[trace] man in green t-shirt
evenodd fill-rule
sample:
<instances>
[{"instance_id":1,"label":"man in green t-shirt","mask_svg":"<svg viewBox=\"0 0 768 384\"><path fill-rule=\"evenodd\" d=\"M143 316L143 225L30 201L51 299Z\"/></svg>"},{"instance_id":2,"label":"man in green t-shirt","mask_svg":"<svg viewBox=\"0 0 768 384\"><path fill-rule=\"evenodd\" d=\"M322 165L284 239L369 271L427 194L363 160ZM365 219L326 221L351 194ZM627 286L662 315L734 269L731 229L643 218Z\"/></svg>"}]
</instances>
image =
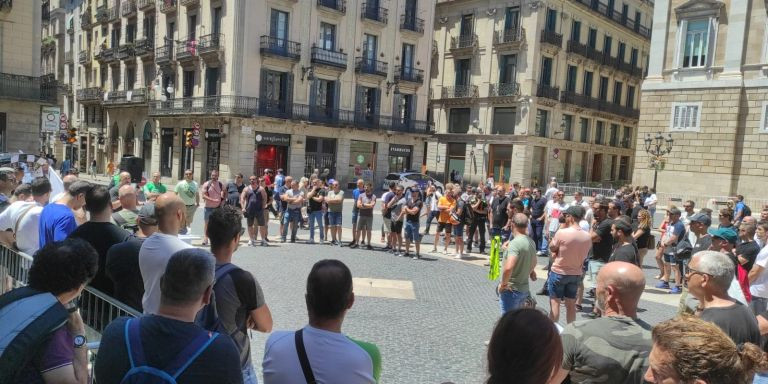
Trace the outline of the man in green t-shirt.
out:
<instances>
[{"instance_id":1,"label":"man in green t-shirt","mask_svg":"<svg viewBox=\"0 0 768 384\"><path fill-rule=\"evenodd\" d=\"M144 192L148 201L154 201L159 195L167 192L167 186L161 183L161 177L159 172L154 172L152 176L152 181L148 182L144 187Z\"/></svg>"},{"instance_id":2,"label":"man in green t-shirt","mask_svg":"<svg viewBox=\"0 0 768 384\"><path fill-rule=\"evenodd\" d=\"M176 185L174 191L181 199L185 205L186 211L185 219L180 231L181 234L186 234L191 226L196 210L199 205L198 183L193 178L193 174L192 170L188 169L184 173L184 179L180 181Z\"/></svg>"},{"instance_id":3,"label":"man in green t-shirt","mask_svg":"<svg viewBox=\"0 0 768 384\"><path fill-rule=\"evenodd\" d=\"M533 240L527 235L528 219L524 213L516 213L513 217L513 239L508 242L504 254L504 258L500 283L498 289L502 314L515 309L522 308L530 295L529 290L529 278L534 281L536 277L534 270L536 263L536 249Z\"/></svg>"}]
</instances>

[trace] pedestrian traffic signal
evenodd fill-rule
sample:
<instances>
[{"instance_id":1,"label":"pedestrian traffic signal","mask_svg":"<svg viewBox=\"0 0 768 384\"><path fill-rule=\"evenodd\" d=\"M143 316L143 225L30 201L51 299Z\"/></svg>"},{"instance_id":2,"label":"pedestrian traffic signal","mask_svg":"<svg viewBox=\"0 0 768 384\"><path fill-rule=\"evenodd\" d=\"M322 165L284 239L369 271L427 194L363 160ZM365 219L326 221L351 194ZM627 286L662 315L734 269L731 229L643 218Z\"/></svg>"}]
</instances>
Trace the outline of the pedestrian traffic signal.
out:
<instances>
[{"instance_id":1,"label":"pedestrian traffic signal","mask_svg":"<svg viewBox=\"0 0 768 384\"><path fill-rule=\"evenodd\" d=\"M187 148L192 148L193 146L193 141L192 143L193 135L192 131L187 131L185 134L186 137L185 144Z\"/></svg>"},{"instance_id":2,"label":"pedestrian traffic signal","mask_svg":"<svg viewBox=\"0 0 768 384\"><path fill-rule=\"evenodd\" d=\"M67 133L68 133L67 143L73 144L74 143L77 141L77 129L70 127L70 128Z\"/></svg>"}]
</instances>

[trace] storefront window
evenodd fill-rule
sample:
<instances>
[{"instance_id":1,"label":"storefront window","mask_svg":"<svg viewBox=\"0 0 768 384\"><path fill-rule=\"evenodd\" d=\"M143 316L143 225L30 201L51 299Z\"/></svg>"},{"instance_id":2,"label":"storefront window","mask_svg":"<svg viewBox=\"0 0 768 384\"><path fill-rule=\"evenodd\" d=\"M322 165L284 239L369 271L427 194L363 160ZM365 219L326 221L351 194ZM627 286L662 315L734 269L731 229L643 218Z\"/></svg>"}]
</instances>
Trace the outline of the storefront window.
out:
<instances>
[{"instance_id":1,"label":"storefront window","mask_svg":"<svg viewBox=\"0 0 768 384\"><path fill-rule=\"evenodd\" d=\"M506 185L510 183L510 176L511 162L513 149L513 145L491 145L489 150L490 160L490 174L487 176L494 179L494 183Z\"/></svg>"},{"instance_id":2,"label":"storefront window","mask_svg":"<svg viewBox=\"0 0 768 384\"><path fill-rule=\"evenodd\" d=\"M374 175L376 164L376 143L371 142L351 140L350 145L349 170L348 172L347 189L355 188L355 184L358 179L362 179L366 182L374 183Z\"/></svg>"},{"instance_id":3,"label":"storefront window","mask_svg":"<svg viewBox=\"0 0 768 384\"><path fill-rule=\"evenodd\" d=\"M329 178L335 177L336 165L336 139L321 138L307 137L306 142L304 175L308 177L313 173L317 168L322 176L325 169L329 170Z\"/></svg>"},{"instance_id":4,"label":"storefront window","mask_svg":"<svg viewBox=\"0 0 768 384\"><path fill-rule=\"evenodd\" d=\"M161 149L160 158L160 168L161 176L166 177L172 177L173 155L173 148L174 128L163 128L161 132L162 134L161 138L160 151Z\"/></svg>"},{"instance_id":5,"label":"storefront window","mask_svg":"<svg viewBox=\"0 0 768 384\"><path fill-rule=\"evenodd\" d=\"M533 155L531 173L531 186L541 186L545 179L545 175L546 149L545 147L534 147L533 151Z\"/></svg>"},{"instance_id":6,"label":"storefront window","mask_svg":"<svg viewBox=\"0 0 768 384\"><path fill-rule=\"evenodd\" d=\"M388 161L389 165L388 173L397 173L406 171L411 169L411 161L413 150L413 146L404 145L390 144L389 149L389 157Z\"/></svg>"},{"instance_id":7,"label":"storefront window","mask_svg":"<svg viewBox=\"0 0 768 384\"><path fill-rule=\"evenodd\" d=\"M255 145L253 172L254 175L262 175L265 169L271 169L275 171L282 168L288 175L288 152L291 141L290 135L271 133L258 132L254 135L256 140Z\"/></svg>"},{"instance_id":8,"label":"storefront window","mask_svg":"<svg viewBox=\"0 0 768 384\"><path fill-rule=\"evenodd\" d=\"M447 151L446 172L447 178L446 182L451 182L456 183L462 181L465 168L466 154L466 143L447 143Z\"/></svg>"}]
</instances>

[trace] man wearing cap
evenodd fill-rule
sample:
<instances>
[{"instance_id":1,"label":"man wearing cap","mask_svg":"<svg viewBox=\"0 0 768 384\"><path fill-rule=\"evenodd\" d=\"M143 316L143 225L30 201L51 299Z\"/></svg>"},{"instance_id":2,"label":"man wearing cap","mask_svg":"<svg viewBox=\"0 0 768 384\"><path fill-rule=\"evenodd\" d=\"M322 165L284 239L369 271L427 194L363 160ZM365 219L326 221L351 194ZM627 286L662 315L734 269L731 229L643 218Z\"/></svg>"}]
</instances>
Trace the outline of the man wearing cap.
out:
<instances>
[{"instance_id":1,"label":"man wearing cap","mask_svg":"<svg viewBox=\"0 0 768 384\"><path fill-rule=\"evenodd\" d=\"M139 211L137 219L137 229L135 236L124 242L113 245L107 252L105 269L107 277L112 280L114 287L113 297L135 309L139 312L143 312L142 301L144 287L139 264L139 253L144 240L156 232L158 224L154 202L146 203Z\"/></svg>"},{"instance_id":2,"label":"man wearing cap","mask_svg":"<svg viewBox=\"0 0 768 384\"><path fill-rule=\"evenodd\" d=\"M709 232L712 240L709 250L720 252L728 256L734 265L735 275L728 293L732 297L743 303L747 303L750 299L750 281L748 273L740 265L734 251L738 237L737 232L731 227L711 229Z\"/></svg>"},{"instance_id":3,"label":"man wearing cap","mask_svg":"<svg viewBox=\"0 0 768 384\"><path fill-rule=\"evenodd\" d=\"M680 219L681 211L675 207L668 210L669 222L666 232L660 244L664 260L664 265L665 271L664 276L667 280L659 282L655 287L661 289L670 289L670 293L677 294L682 293L682 279L675 255L675 247L685 232L685 227ZM669 283L670 271L673 271L675 276L675 287L670 287Z\"/></svg>"},{"instance_id":4,"label":"man wearing cap","mask_svg":"<svg viewBox=\"0 0 768 384\"><path fill-rule=\"evenodd\" d=\"M559 314L561 302L565 298L567 323L575 321L576 310L575 303L582 273L582 267L592 246L592 238L589 232L584 231L579 224L585 213L582 206L572 206L565 210L565 223L561 229L556 232L549 245L549 249L553 256L553 260L547 281L547 288L550 298L550 318L555 322L559 321Z\"/></svg>"}]
</instances>

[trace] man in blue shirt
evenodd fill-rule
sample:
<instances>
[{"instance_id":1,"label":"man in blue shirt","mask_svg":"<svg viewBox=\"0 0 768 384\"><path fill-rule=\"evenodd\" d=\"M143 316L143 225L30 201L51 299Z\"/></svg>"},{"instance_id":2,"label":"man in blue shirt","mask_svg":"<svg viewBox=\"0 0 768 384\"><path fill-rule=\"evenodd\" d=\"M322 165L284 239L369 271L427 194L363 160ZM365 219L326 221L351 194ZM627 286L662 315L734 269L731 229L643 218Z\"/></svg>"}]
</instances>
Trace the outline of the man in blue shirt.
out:
<instances>
[{"instance_id":1,"label":"man in blue shirt","mask_svg":"<svg viewBox=\"0 0 768 384\"><path fill-rule=\"evenodd\" d=\"M51 242L60 241L66 239L77 227L77 223L73 212L82 208L85 204L85 195L93 187L90 183L78 180L74 182L69 186L65 195L58 200L51 204L46 205L42 210L39 221L39 240L40 248Z\"/></svg>"},{"instance_id":2,"label":"man in blue shirt","mask_svg":"<svg viewBox=\"0 0 768 384\"><path fill-rule=\"evenodd\" d=\"M357 203L359 196L365 191L364 186L364 179L357 179L357 187L352 193L353 198L352 219L353 241L349 243L349 247L356 247L358 242L359 236L357 229L357 224L359 209L358 211Z\"/></svg>"}]
</instances>

